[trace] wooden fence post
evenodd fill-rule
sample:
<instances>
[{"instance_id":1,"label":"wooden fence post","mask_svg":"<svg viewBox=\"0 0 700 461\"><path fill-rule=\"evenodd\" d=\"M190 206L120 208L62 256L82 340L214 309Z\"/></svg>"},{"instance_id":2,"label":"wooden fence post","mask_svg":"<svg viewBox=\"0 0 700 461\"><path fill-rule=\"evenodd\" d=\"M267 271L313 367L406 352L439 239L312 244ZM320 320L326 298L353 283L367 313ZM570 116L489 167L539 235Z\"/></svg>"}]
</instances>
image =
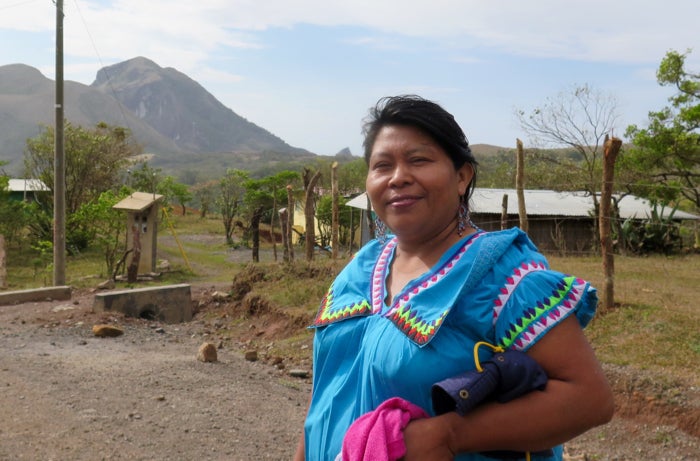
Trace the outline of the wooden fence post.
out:
<instances>
[{"instance_id":1,"label":"wooden fence post","mask_svg":"<svg viewBox=\"0 0 700 461\"><path fill-rule=\"evenodd\" d=\"M331 235L332 259L337 259L338 255L339 239L339 202L338 179L337 174L338 162L332 162L331 171L332 206Z\"/></svg>"},{"instance_id":2,"label":"wooden fence post","mask_svg":"<svg viewBox=\"0 0 700 461\"><path fill-rule=\"evenodd\" d=\"M7 289L7 278L6 263L6 259L5 240L4 235L0 234L0 289Z\"/></svg>"},{"instance_id":3,"label":"wooden fence post","mask_svg":"<svg viewBox=\"0 0 700 461\"><path fill-rule=\"evenodd\" d=\"M522 231L526 233L528 232L528 220L527 216L524 192L524 153L523 144L520 139L516 139L517 150L516 165L516 188L518 199L519 225Z\"/></svg>"},{"instance_id":4,"label":"wooden fence post","mask_svg":"<svg viewBox=\"0 0 700 461\"><path fill-rule=\"evenodd\" d=\"M603 311L611 309L614 305L614 257L612 244L610 219L611 209L611 198L613 189L615 161L623 142L619 139L614 137L608 140L607 136L604 144L603 179L601 193L599 219L599 227L602 259L604 275L604 281L602 305Z\"/></svg>"}]
</instances>

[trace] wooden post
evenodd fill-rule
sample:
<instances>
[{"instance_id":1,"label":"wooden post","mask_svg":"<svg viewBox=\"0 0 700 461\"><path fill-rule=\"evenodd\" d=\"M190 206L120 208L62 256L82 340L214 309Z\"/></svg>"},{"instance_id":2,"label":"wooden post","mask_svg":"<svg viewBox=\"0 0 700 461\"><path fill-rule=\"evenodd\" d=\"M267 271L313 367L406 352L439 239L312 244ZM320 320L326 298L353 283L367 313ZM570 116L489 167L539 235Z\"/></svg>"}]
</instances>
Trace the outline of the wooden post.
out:
<instances>
[{"instance_id":1,"label":"wooden post","mask_svg":"<svg viewBox=\"0 0 700 461\"><path fill-rule=\"evenodd\" d=\"M7 280L6 259L5 240L4 235L0 234L0 289L7 289Z\"/></svg>"},{"instance_id":2,"label":"wooden post","mask_svg":"<svg viewBox=\"0 0 700 461\"><path fill-rule=\"evenodd\" d=\"M288 225L288 213L286 208L282 208L279 212L280 223L282 239L283 249L283 262L289 262L289 245L287 229Z\"/></svg>"},{"instance_id":3,"label":"wooden post","mask_svg":"<svg viewBox=\"0 0 700 461\"><path fill-rule=\"evenodd\" d=\"M528 231L528 220L526 210L524 191L524 153L523 144L520 139L516 139L517 152L516 157L516 188L518 200L519 223L521 230L527 233Z\"/></svg>"},{"instance_id":4,"label":"wooden post","mask_svg":"<svg viewBox=\"0 0 700 461\"><path fill-rule=\"evenodd\" d=\"M293 194L293 189L291 185L286 185L287 195L287 204L288 216L287 223L285 229L287 236L287 240L289 259L291 263L294 259L294 251L292 237L292 230L294 223L294 208L295 206Z\"/></svg>"},{"instance_id":5,"label":"wooden post","mask_svg":"<svg viewBox=\"0 0 700 461\"><path fill-rule=\"evenodd\" d=\"M127 283L135 283L138 279L138 272L141 254L140 229L140 218L135 217L132 227L132 257L129 265L127 268Z\"/></svg>"},{"instance_id":6,"label":"wooden post","mask_svg":"<svg viewBox=\"0 0 700 461\"><path fill-rule=\"evenodd\" d=\"M252 245L252 258L253 262L259 262L260 235L260 222L262 217L263 209L261 205L254 210L253 215L251 221Z\"/></svg>"},{"instance_id":7,"label":"wooden post","mask_svg":"<svg viewBox=\"0 0 700 461\"><path fill-rule=\"evenodd\" d=\"M276 203L277 195L277 185L273 183L273 205L270 222L270 234L272 243L273 251L273 258L276 263L278 259L275 230L275 211L277 207L277 201Z\"/></svg>"},{"instance_id":8,"label":"wooden post","mask_svg":"<svg viewBox=\"0 0 700 461\"><path fill-rule=\"evenodd\" d=\"M614 306L614 258L612 245L610 217L611 211L611 198L613 189L615 161L623 142L619 139L614 137L610 139L606 136L604 147L603 178L600 203L599 226L601 248L604 276L604 283L602 305L602 310L606 311L610 309Z\"/></svg>"},{"instance_id":9,"label":"wooden post","mask_svg":"<svg viewBox=\"0 0 700 461\"><path fill-rule=\"evenodd\" d=\"M332 259L337 259L338 255L339 237L339 202L338 179L337 174L338 162L333 162L331 166L331 179L332 201L332 212L331 235Z\"/></svg>"},{"instance_id":10,"label":"wooden post","mask_svg":"<svg viewBox=\"0 0 700 461\"><path fill-rule=\"evenodd\" d=\"M313 261L315 242L315 220L314 191L315 186L321 176L321 172L319 171L312 175L311 170L305 169L303 174L305 189L305 202L304 206L305 222L305 235L306 257L307 261Z\"/></svg>"},{"instance_id":11,"label":"wooden post","mask_svg":"<svg viewBox=\"0 0 700 461\"><path fill-rule=\"evenodd\" d=\"M508 194L504 194L502 200L501 225L500 223L501 229L501 230L505 230L507 228L507 224L508 218L507 219L508 203Z\"/></svg>"}]
</instances>

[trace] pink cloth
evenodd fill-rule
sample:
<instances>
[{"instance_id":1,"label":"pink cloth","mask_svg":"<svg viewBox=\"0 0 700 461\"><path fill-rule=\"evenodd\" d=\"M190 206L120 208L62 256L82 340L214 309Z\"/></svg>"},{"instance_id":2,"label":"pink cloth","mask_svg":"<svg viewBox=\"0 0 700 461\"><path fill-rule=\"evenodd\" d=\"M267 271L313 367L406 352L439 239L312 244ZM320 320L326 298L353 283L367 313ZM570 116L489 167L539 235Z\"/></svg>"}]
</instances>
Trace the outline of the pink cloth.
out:
<instances>
[{"instance_id":1,"label":"pink cloth","mask_svg":"<svg viewBox=\"0 0 700 461\"><path fill-rule=\"evenodd\" d=\"M395 461L403 457L406 452L403 434L403 430L411 420L429 416L423 409L401 398L395 397L385 401L378 407L355 420L346 433L342 447L342 461Z\"/></svg>"}]
</instances>

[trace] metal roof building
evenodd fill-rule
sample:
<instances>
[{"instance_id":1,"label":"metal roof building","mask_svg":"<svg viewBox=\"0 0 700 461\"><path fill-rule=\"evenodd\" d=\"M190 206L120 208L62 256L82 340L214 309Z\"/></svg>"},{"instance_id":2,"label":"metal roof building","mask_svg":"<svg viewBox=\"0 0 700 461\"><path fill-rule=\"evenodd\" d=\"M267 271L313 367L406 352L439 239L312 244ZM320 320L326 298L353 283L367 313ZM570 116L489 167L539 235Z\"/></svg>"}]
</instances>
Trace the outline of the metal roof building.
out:
<instances>
[{"instance_id":1,"label":"metal roof building","mask_svg":"<svg viewBox=\"0 0 700 461\"><path fill-rule=\"evenodd\" d=\"M553 250L561 252L585 252L594 247L598 237L595 232L594 211L594 204L591 196L584 192L560 192L548 190L524 190L525 206L528 218L528 235L541 250ZM480 227L486 230L499 230L502 226L503 197L507 195L507 218L506 227L519 226L517 193L515 189L498 189L476 188L472 196L471 211L473 221ZM652 217L654 208L649 201L635 196L628 195L619 199L620 218L645 220ZM670 217L673 211L673 221L691 220L696 221L700 220L700 216L678 210L674 211L669 208L659 207L657 211L663 219ZM367 198L364 192L346 203L346 205L367 210Z\"/></svg>"}]
</instances>

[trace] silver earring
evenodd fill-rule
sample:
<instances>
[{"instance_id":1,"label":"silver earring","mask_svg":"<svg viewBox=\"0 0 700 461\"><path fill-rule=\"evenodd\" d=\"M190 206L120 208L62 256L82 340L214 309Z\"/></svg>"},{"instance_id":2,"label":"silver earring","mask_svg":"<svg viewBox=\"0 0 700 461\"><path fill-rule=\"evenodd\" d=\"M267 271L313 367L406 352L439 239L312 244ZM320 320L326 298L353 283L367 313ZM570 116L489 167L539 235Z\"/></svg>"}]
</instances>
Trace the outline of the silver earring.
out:
<instances>
[{"instance_id":1,"label":"silver earring","mask_svg":"<svg viewBox=\"0 0 700 461\"><path fill-rule=\"evenodd\" d=\"M385 223L377 216L374 221L375 227L375 237L381 244L385 243L387 236L386 237L387 229Z\"/></svg>"}]
</instances>

